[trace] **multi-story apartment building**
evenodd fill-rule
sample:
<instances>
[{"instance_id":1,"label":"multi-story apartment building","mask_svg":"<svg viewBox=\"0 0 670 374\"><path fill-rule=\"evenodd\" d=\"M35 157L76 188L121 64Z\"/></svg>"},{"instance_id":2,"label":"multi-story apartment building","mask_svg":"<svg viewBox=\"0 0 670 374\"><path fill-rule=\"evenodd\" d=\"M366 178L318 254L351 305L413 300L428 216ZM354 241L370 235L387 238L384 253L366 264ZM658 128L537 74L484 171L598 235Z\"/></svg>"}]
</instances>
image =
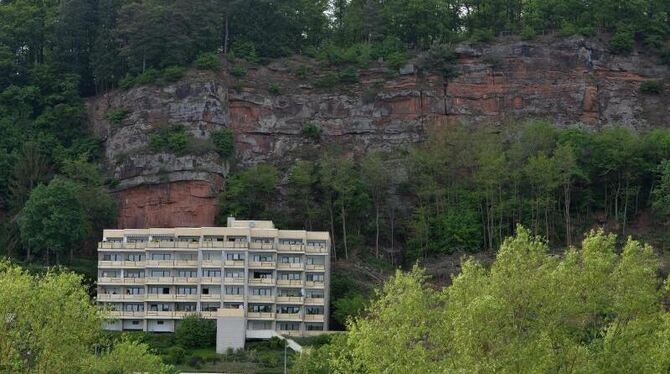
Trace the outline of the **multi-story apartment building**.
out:
<instances>
[{"instance_id":1,"label":"multi-story apartment building","mask_svg":"<svg viewBox=\"0 0 670 374\"><path fill-rule=\"evenodd\" d=\"M329 303L330 237L327 232L313 232L301 230L277 230L271 221L237 220L231 217L226 227L127 229L123 230L104 230L103 239L98 248L98 303L107 308L110 316L105 328L113 330L173 331L179 320L189 314L198 313L205 318L216 318L218 309L244 309L247 336L252 337L273 330L281 334L298 336L311 335L328 330Z\"/></svg>"}]
</instances>

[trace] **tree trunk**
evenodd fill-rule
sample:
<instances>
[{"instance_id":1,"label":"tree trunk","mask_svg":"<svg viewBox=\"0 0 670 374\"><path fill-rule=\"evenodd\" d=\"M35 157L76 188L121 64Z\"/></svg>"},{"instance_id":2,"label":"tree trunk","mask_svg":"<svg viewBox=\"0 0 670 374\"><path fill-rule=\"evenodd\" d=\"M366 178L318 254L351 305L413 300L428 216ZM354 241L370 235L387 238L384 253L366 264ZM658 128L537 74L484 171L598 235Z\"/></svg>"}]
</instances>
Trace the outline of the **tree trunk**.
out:
<instances>
[{"instance_id":1,"label":"tree trunk","mask_svg":"<svg viewBox=\"0 0 670 374\"><path fill-rule=\"evenodd\" d=\"M341 205L342 222L343 236L343 241L345 253L345 259L348 259L348 248L347 241L346 220L346 214L344 204L343 202Z\"/></svg>"},{"instance_id":2,"label":"tree trunk","mask_svg":"<svg viewBox=\"0 0 670 374\"><path fill-rule=\"evenodd\" d=\"M228 50L229 30L229 10L226 11L225 20L224 40L223 51L225 56L226 53L227 55Z\"/></svg>"},{"instance_id":3,"label":"tree trunk","mask_svg":"<svg viewBox=\"0 0 670 374\"><path fill-rule=\"evenodd\" d=\"M329 205L329 209L330 221L332 240L331 238L332 243L333 255L336 260L337 258L337 252L336 248L335 231L333 206L332 201Z\"/></svg>"},{"instance_id":4,"label":"tree trunk","mask_svg":"<svg viewBox=\"0 0 670 374\"><path fill-rule=\"evenodd\" d=\"M375 214L376 212L375 221L376 229L375 248L375 255L378 259L379 257L379 207L377 204L375 210Z\"/></svg>"},{"instance_id":5,"label":"tree trunk","mask_svg":"<svg viewBox=\"0 0 670 374\"><path fill-rule=\"evenodd\" d=\"M566 240L567 246L571 246L571 241L570 218L570 184L564 184L564 214L565 222L566 236Z\"/></svg>"}]
</instances>

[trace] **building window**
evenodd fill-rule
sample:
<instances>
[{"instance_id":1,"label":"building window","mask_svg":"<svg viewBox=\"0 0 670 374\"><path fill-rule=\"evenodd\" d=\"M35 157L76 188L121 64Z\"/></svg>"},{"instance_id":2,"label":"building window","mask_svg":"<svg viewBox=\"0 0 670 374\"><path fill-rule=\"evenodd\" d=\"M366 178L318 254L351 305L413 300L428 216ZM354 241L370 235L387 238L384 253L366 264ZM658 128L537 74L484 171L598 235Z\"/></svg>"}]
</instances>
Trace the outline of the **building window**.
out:
<instances>
[{"instance_id":1,"label":"building window","mask_svg":"<svg viewBox=\"0 0 670 374\"><path fill-rule=\"evenodd\" d=\"M301 274L297 272L292 272L288 273L284 272L280 272L282 273L279 273L279 279L282 280L300 280L301 278Z\"/></svg>"},{"instance_id":2,"label":"building window","mask_svg":"<svg viewBox=\"0 0 670 374\"><path fill-rule=\"evenodd\" d=\"M237 286L226 286L225 289L226 295L243 295L244 291L243 292L243 287Z\"/></svg>"},{"instance_id":3,"label":"building window","mask_svg":"<svg viewBox=\"0 0 670 374\"><path fill-rule=\"evenodd\" d=\"M286 314L296 314L300 312L300 307L296 306L286 306L282 305L277 308L277 312L279 313Z\"/></svg>"},{"instance_id":4,"label":"building window","mask_svg":"<svg viewBox=\"0 0 670 374\"><path fill-rule=\"evenodd\" d=\"M134 320L130 322L133 324L131 325L139 325L140 323L140 321Z\"/></svg>"},{"instance_id":5,"label":"building window","mask_svg":"<svg viewBox=\"0 0 670 374\"><path fill-rule=\"evenodd\" d=\"M323 282L324 280L324 274L308 273L306 276L307 281L318 282Z\"/></svg>"},{"instance_id":6,"label":"building window","mask_svg":"<svg viewBox=\"0 0 670 374\"><path fill-rule=\"evenodd\" d=\"M245 260L243 254L239 253L226 253L226 260L233 261Z\"/></svg>"},{"instance_id":7,"label":"building window","mask_svg":"<svg viewBox=\"0 0 670 374\"><path fill-rule=\"evenodd\" d=\"M272 289L270 288L252 288L252 295L265 296L271 296L272 294Z\"/></svg>"},{"instance_id":8,"label":"building window","mask_svg":"<svg viewBox=\"0 0 670 374\"><path fill-rule=\"evenodd\" d=\"M251 304L249 307L251 312L264 313L268 313L272 312L272 309L270 305L258 304Z\"/></svg>"},{"instance_id":9,"label":"building window","mask_svg":"<svg viewBox=\"0 0 670 374\"><path fill-rule=\"evenodd\" d=\"M178 277L197 277L197 270L186 270L182 269L178 271Z\"/></svg>"},{"instance_id":10,"label":"building window","mask_svg":"<svg viewBox=\"0 0 670 374\"><path fill-rule=\"evenodd\" d=\"M221 275L221 271L216 269L204 269L202 270L204 278L205 277L220 277Z\"/></svg>"},{"instance_id":11,"label":"building window","mask_svg":"<svg viewBox=\"0 0 670 374\"><path fill-rule=\"evenodd\" d=\"M244 278L244 271L236 270L226 270L225 275L226 278Z\"/></svg>"},{"instance_id":12,"label":"building window","mask_svg":"<svg viewBox=\"0 0 670 374\"><path fill-rule=\"evenodd\" d=\"M152 270L151 272L151 276L154 277L171 277L170 270Z\"/></svg>"},{"instance_id":13,"label":"building window","mask_svg":"<svg viewBox=\"0 0 670 374\"><path fill-rule=\"evenodd\" d=\"M151 259L154 260L170 260L171 258L171 254L167 253L152 253L151 255Z\"/></svg>"},{"instance_id":14,"label":"building window","mask_svg":"<svg viewBox=\"0 0 670 374\"><path fill-rule=\"evenodd\" d=\"M157 320L159 321L156 321L157 325L163 325L164 323L165 322L161 320Z\"/></svg>"},{"instance_id":15,"label":"building window","mask_svg":"<svg viewBox=\"0 0 670 374\"><path fill-rule=\"evenodd\" d=\"M253 255L253 262L270 262L274 261L272 255Z\"/></svg>"},{"instance_id":16,"label":"building window","mask_svg":"<svg viewBox=\"0 0 670 374\"><path fill-rule=\"evenodd\" d=\"M177 287L177 294L186 295L193 295L197 294L197 288L195 287L187 287L179 286L181 287Z\"/></svg>"}]
</instances>

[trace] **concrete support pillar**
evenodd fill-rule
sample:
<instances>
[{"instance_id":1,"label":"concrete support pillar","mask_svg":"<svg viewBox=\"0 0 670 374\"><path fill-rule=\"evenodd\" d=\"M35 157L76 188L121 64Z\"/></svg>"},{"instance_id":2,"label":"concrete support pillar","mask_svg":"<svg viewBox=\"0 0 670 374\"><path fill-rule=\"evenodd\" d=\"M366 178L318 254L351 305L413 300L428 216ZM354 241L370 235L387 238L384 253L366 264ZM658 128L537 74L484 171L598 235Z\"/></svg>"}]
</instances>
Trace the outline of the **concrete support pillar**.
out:
<instances>
[{"instance_id":1,"label":"concrete support pillar","mask_svg":"<svg viewBox=\"0 0 670 374\"><path fill-rule=\"evenodd\" d=\"M223 355L229 348L236 349L244 348L246 337L246 321L244 309L226 309L220 308L217 312L217 329L216 352Z\"/></svg>"}]
</instances>

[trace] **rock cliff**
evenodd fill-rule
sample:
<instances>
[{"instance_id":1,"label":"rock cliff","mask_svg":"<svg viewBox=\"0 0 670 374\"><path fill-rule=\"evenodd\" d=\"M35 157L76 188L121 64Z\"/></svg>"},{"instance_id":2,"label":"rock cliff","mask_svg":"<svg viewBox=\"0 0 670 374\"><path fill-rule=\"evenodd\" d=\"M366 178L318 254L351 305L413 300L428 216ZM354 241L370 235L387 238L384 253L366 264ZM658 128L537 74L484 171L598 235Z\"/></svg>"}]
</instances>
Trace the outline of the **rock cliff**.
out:
<instances>
[{"instance_id":1,"label":"rock cliff","mask_svg":"<svg viewBox=\"0 0 670 374\"><path fill-rule=\"evenodd\" d=\"M104 141L107 167L119 182L116 191L120 207L118 227L212 225L216 213L217 195L229 170L229 162L220 158L208 142L211 132L224 128L231 128L235 134L236 152L233 162L238 168L265 161L287 166L293 159L314 157L325 145L338 144L344 151L362 153L372 149L389 150L424 140L430 126L445 126L456 121L498 123L525 118L542 118L561 126L577 123L596 129L607 124L620 123L640 129L668 125L670 117L670 98L666 95L643 94L639 90L640 83L646 80L669 80L668 67L654 63L654 57L637 54L625 57L611 55L600 42L581 38L547 39L532 42L509 40L490 45L461 45L456 48L458 77L445 83L437 76L419 73L412 63L394 74L380 65L361 70L358 83L317 88L314 83L327 76L329 70L308 59L298 57L274 61L268 65L251 68L243 78L232 77L226 68L216 73L192 71L178 82L161 86L153 85L113 92L91 99L88 104L92 132ZM195 143L187 154L153 152L149 146L150 134L166 124L183 124ZM318 141L305 136L302 131L307 124L318 126L323 131ZM128 114L120 121L112 122L107 114L115 109Z\"/></svg>"}]
</instances>

